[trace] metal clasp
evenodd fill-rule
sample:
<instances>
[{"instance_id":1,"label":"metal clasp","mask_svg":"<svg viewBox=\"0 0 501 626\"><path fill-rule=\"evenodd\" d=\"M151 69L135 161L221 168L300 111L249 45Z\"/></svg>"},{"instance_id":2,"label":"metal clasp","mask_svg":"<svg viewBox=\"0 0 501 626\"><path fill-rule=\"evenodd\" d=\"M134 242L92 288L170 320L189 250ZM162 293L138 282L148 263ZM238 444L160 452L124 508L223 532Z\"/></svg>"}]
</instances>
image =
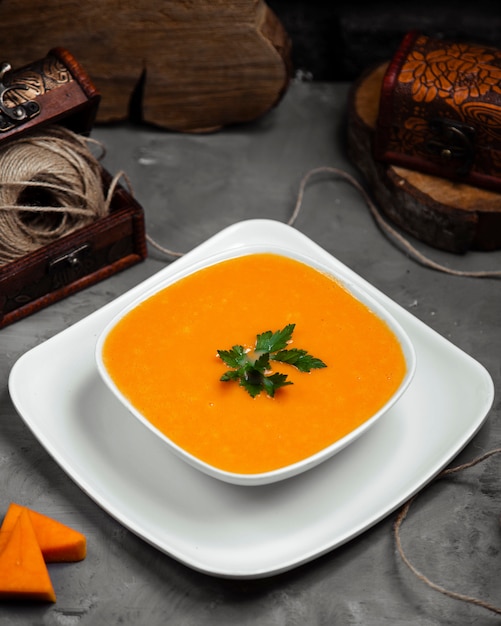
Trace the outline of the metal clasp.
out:
<instances>
[{"instance_id":1,"label":"metal clasp","mask_svg":"<svg viewBox=\"0 0 501 626\"><path fill-rule=\"evenodd\" d=\"M82 266L84 259L90 252L90 244L84 244L54 259L49 262L49 271L56 271L63 267L67 269L78 270Z\"/></svg>"},{"instance_id":2,"label":"metal clasp","mask_svg":"<svg viewBox=\"0 0 501 626\"><path fill-rule=\"evenodd\" d=\"M455 168L455 173L459 176L464 176L468 173L472 166L475 154L475 128L454 120L442 118L432 120L429 124L431 131L437 135L428 141L427 146L428 150L434 154L439 156L444 165Z\"/></svg>"},{"instance_id":3,"label":"metal clasp","mask_svg":"<svg viewBox=\"0 0 501 626\"><path fill-rule=\"evenodd\" d=\"M91 253L92 249L90 244L86 243L79 246L62 255L51 260L48 265L48 273L51 278L51 284L53 289L58 289L66 286L85 275L92 266L93 262Z\"/></svg>"},{"instance_id":4,"label":"metal clasp","mask_svg":"<svg viewBox=\"0 0 501 626\"><path fill-rule=\"evenodd\" d=\"M30 100L16 104L13 106L7 106L5 102L5 96L9 91L18 90L27 90L28 86L21 83L17 83L9 85L5 85L4 80L4 76L12 69L10 65L4 62L0 66L0 132L5 132L27 121L40 113L40 106L36 101Z\"/></svg>"}]
</instances>

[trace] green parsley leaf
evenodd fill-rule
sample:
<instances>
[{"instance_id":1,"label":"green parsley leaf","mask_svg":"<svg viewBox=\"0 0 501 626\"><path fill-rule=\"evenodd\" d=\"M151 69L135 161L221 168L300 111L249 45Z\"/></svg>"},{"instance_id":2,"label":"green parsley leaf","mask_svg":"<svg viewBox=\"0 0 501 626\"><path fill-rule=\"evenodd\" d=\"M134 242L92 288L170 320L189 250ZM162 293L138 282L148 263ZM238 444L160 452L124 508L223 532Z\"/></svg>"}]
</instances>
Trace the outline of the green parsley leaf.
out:
<instances>
[{"instance_id":1,"label":"green parsley leaf","mask_svg":"<svg viewBox=\"0 0 501 626\"><path fill-rule=\"evenodd\" d=\"M238 368L244 365L248 361L244 347L240 345L234 345L231 350L222 350L218 351L218 355L224 362L227 366L234 368Z\"/></svg>"},{"instance_id":2,"label":"green parsley leaf","mask_svg":"<svg viewBox=\"0 0 501 626\"><path fill-rule=\"evenodd\" d=\"M323 361L308 354L306 350L294 348L286 350L286 347L292 339L295 324L289 324L281 330L265 332L257 335L254 352L254 359L250 356L251 352L240 345L235 345L229 350L218 350L217 354L230 369L221 376L220 381L225 382L236 381L254 398L263 391L270 397L273 398L277 389L294 384L287 379L287 374L271 371L270 361L281 362L293 366L301 372L309 372L314 369L318 369L327 367Z\"/></svg>"},{"instance_id":3,"label":"green parsley leaf","mask_svg":"<svg viewBox=\"0 0 501 626\"><path fill-rule=\"evenodd\" d=\"M283 330L279 330L273 333L271 331L267 331L261 334L257 335L256 346L255 348L257 352L261 351L271 353L285 348L292 337L295 326L295 324L288 324Z\"/></svg>"},{"instance_id":4,"label":"green parsley leaf","mask_svg":"<svg viewBox=\"0 0 501 626\"><path fill-rule=\"evenodd\" d=\"M309 372L313 369L325 368L326 364L321 360L310 355L305 350L295 349L290 349L288 350L282 350L270 357L273 360L290 364L296 367L300 372Z\"/></svg>"},{"instance_id":5,"label":"green parsley leaf","mask_svg":"<svg viewBox=\"0 0 501 626\"><path fill-rule=\"evenodd\" d=\"M258 370L259 372L263 373L270 368L270 356L268 352L266 352L262 354L254 361L254 368Z\"/></svg>"},{"instance_id":6,"label":"green parsley leaf","mask_svg":"<svg viewBox=\"0 0 501 626\"><path fill-rule=\"evenodd\" d=\"M289 385L294 384L290 381L287 381L287 375L285 374L276 372L266 377L264 377L263 382L264 391L271 397L274 397L275 391L279 388Z\"/></svg>"},{"instance_id":7,"label":"green parsley leaf","mask_svg":"<svg viewBox=\"0 0 501 626\"><path fill-rule=\"evenodd\" d=\"M239 373L239 384L254 398L261 392L263 385L263 381L265 377L263 373L257 369L253 367L250 361L247 366Z\"/></svg>"},{"instance_id":8,"label":"green parsley leaf","mask_svg":"<svg viewBox=\"0 0 501 626\"><path fill-rule=\"evenodd\" d=\"M229 370L222 375L220 379L222 381L224 381L239 380L240 376L238 371L236 370Z\"/></svg>"}]
</instances>

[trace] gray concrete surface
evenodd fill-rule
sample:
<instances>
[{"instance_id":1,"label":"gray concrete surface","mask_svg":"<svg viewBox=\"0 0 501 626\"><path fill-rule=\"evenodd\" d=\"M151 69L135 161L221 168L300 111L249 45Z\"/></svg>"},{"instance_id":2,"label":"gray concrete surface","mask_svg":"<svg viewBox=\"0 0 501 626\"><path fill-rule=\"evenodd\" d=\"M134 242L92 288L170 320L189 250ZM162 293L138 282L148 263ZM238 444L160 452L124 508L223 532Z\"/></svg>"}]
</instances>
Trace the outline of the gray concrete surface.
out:
<instances>
[{"instance_id":1,"label":"gray concrete surface","mask_svg":"<svg viewBox=\"0 0 501 626\"><path fill-rule=\"evenodd\" d=\"M88 557L81 563L50 566L59 601L52 606L0 602L1 626L138 626L174 625L179 626L297 626L301 625L378 626L495 625L501 618L485 610L451 599L426 587L405 568L395 550L392 532L394 513L345 545L288 573L259 580L225 580L197 573L160 552L121 526L72 482L23 423L13 407L7 388L8 372L21 354L81 319L165 266L170 261L152 249L148 260L0 331L0 515L11 500L51 512L53 516L83 531L88 539ZM294 83L277 109L253 124L208 135L178 135L154 129L122 126L95 129L94 136L107 145L106 168L111 172L125 170L145 211L148 232L165 246L186 252L227 225L250 217L269 217L285 222L292 210L301 177L311 168L329 164L354 172L344 153L343 128L348 84ZM452 277L420 266L407 257L381 234L356 191L343 182L327 179L310 185L296 227L445 337L483 363L492 375L498 393L501 385L501 286L499 280ZM501 532L500 458L496 457L460 476L425 488L403 530L414 561L436 582L501 606L499 587ZM501 444L501 416L498 396L483 428L451 464L461 463ZM419 246L436 260L467 269L501 269L501 253L473 253L459 258Z\"/></svg>"}]
</instances>

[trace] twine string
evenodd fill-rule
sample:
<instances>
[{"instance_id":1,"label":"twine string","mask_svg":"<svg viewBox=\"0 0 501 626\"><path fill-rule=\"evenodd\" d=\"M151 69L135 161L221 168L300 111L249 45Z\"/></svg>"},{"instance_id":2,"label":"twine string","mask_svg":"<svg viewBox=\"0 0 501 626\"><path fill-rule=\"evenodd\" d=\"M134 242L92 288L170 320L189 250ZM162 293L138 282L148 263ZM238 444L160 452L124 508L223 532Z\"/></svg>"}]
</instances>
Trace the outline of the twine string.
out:
<instances>
[{"instance_id":1,"label":"twine string","mask_svg":"<svg viewBox=\"0 0 501 626\"><path fill-rule=\"evenodd\" d=\"M105 152L100 143L60 126L55 125L21 137L0 147L0 265L7 263L48 244L108 214L112 196L122 172L115 176L106 194L103 188L100 160ZM90 149L91 145L101 147L101 153L96 157Z\"/></svg>"},{"instance_id":2,"label":"twine string","mask_svg":"<svg viewBox=\"0 0 501 626\"><path fill-rule=\"evenodd\" d=\"M408 557L403 547L401 536L401 530L403 523L407 517L411 507L417 498L419 494L416 494L405 503L398 514L394 524L394 534L397 551L402 560L405 564L415 576L430 588L451 598L481 607L496 614L501 615L501 608L476 597L454 591L446 588L434 582L419 570L411 561ZM501 452L501 448L495 448L476 458L469 462L444 470L436 476L435 481L470 468Z\"/></svg>"},{"instance_id":3,"label":"twine string","mask_svg":"<svg viewBox=\"0 0 501 626\"><path fill-rule=\"evenodd\" d=\"M180 257L184 256L184 252L175 251L165 247L160 244L156 241L148 234L146 234L145 238L151 246L158 250L162 253L168 256L173 257Z\"/></svg>"},{"instance_id":4,"label":"twine string","mask_svg":"<svg viewBox=\"0 0 501 626\"><path fill-rule=\"evenodd\" d=\"M125 178L124 172L120 172L114 177L106 195L103 190L100 161L105 152L101 142L77 134L61 126L52 126L6 143L0 150L0 266L54 241L108 214L112 196L120 178ZM302 209L306 188L318 174L329 174L344 179L360 193L377 225L386 236L409 256L419 263L430 268L453 275L471 277L501 277L501 271L468 271L451 268L438 263L423 254L385 219L363 186L349 172L330 166L322 166L309 170L301 179L295 205L287 224L293 227ZM146 239L150 245L169 257L182 257L184 253L162 246L147 233ZM100 149L101 155L95 156L89 148L92 144ZM130 190L130 181L126 180Z\"/></svg>"},{"instance_id":5,"label":"twine string","mask_svg":"<svg viewBox=\"0 0 501 626\"><path fill-rule=\"evenodd\" d=\"M330 174L341 178L353 186L362 196L373 218L380 229L391 242L402 250L411 258L422 265L441 272L456 276L482 278L501 278L501 271L495 270L469 271L452 268L439 263L423 254L404 236L389 223L384 217L365 189L354 176L343 170L330 166L322 166L310 169L301 179L295 204L290 217L286 223L291 226L295 224L303 208L304 197L307 186L311 183L313 178L321 174ZM171 257L182 257L184 253L164 247L147 234L146 239L152 246L164 254Z\"/></svg>"},{"instance_id":6,"label":"twine string","mask_svg":"<svg viewBox=\"0 0 501 626\"><path fill-rule=\"evenodd\" d=\"M311 179L320 174L332 174L345 180L353 186L362 196L380 230L409 256L419 263L432 269L456 276L485 278L489 277L494 278L501 277L501 271L468 271L451 268L436 262L423 254L414 246L383 217L380 211L363 186L349 173L340 169L329 166L321 166L308 171L301 180L295 206L287 223L293 226L302 209L305 190Z\"/></svg>"}]
</instances>

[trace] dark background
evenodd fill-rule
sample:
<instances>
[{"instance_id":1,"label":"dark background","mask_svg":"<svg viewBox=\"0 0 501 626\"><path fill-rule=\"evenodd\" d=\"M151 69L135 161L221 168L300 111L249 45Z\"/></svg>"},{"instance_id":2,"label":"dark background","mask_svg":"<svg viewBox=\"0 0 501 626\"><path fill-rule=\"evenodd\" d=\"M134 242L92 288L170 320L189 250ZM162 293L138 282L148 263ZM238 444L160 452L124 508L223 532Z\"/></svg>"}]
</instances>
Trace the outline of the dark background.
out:
<instances>
[{"instance_id":1,"label":"dark background","mask_svg":"<svg viewBox=\"0 0 501 626\"><path fill-rule=\"evenodd\" d=\"M417 30L429 36L478 43L497 47L501 47L501 0L473 0L469 3L440 0L403 0L397 2L385 0L373 2L361 0L340 0L323 2L319 0L268 0L267 4L279 18L292 40L292 57L295 71L300 77L320 81L339 81L356 79L367 67L392 57L405 33L411 30Z\"/></svg>"}]
</instances>

